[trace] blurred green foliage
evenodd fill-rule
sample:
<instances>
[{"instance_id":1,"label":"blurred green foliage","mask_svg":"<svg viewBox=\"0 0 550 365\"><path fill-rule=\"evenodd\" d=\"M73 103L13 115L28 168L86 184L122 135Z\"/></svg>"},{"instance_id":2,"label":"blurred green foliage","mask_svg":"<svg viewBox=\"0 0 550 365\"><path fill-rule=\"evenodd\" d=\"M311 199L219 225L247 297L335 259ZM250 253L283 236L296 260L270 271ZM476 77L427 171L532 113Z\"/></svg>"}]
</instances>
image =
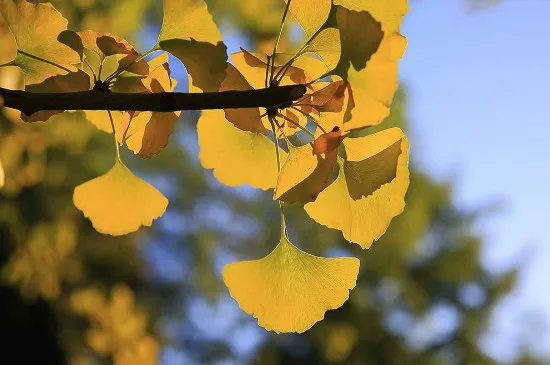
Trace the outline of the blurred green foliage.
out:
<instances>
[{"instance_id":1,"label":"blurred green foliage","mask_svg":"<svg viewBox=\"0 0 550 365\"><path fill-rule=\"evenodd\" d=\"M18 358L18 363L71 364L153 364L158 350L178 353L190 363L206 364L225 359L264 365L279 364L496 364L480 350L479 339L487 327L494 305L514 287L516 270L495 277L480 264L481 240L472 228L481 213L460 211L453 203L452 184L437 182L423 171L419 160L411 165L411 181L405 212L393 221L387 233L367 251L344 241L339 233L313 223L299 207L291 207L288 219L291 238L304 244L306 251L317 254L350 253L361 258L361 270L356 289L352 291L351 300L303 335L273 335L258 328L242 341L260 341L259 347L245 357L231 346L231 335L253 323L253 318L228 314L231 329L215 336L203 333L213 318L197 318L197 302L219 308L221 303L232 303L220 278L220 261L260 257L269 251L278 238L278 211L269 194L224 187L198 164L194 124L199 113L185 112L168 148L152 161L142 161L127 154L133 166L164 192L171 202L167 214L153 227L128 236L114 238L97 233L72 205L73 187L106 171L114 159L111 139L94 128L81 113L63 113L46 124L23 125L12 111L4 110L0 116L0 153L7 175L6 187L0 191L0 331L4 358ZM110 32L138 42L141 24L158 22L161 3L147 0L57 0L52 3L69 19L70 28ZM223 29L235 27L261 50L276 34L283 4L277 0L213 0L208 3ZM407 129L405 91L398 92L391 115L382 127L397 126ZM5 68L0 71L0 82L17 85L20 76L15 69ZM537 364L525 354L520 364ZM127 338L134 346L128 351Z\"/></svg>"}]
</instances>

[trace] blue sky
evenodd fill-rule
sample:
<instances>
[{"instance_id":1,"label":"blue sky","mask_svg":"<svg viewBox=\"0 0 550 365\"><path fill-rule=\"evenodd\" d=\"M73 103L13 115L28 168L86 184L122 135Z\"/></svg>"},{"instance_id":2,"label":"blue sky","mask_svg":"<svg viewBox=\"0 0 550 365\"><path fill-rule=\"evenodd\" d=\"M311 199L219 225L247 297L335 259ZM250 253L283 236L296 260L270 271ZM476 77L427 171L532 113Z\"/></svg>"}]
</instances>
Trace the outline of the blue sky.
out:
<instances>
[{"instance_id":1,"label":"blue sky","mask_svg":"<svg viewBox=\"0 0 550 365\"><path fill-rule=\"evenodd\" d=\"M489 268L498 272L520 261L525 263L515 295L503 302L495 314L495 324L489 334L488 349L494 355L504 359L513 356L519 343L527 341L521 328L529 314L541 312L550 325L550 293L548 281L550 277L550 191L550 163L546 156L550 126L550 117L547 109L550 101L550 29L547 25L550 12L550 0L505 0L499 5L484 11L470 11L463 0L410 0L410 13L406 17L401 31L410 40L407 52L400 64L400 77L409 92L408 114L412 123L411 156L439 179L455 179L457 205L472 208L499 202L501 211L481 223L479 229L485 238L484 261ZM550 355L550 335L531 345L535 352Z\"/></svg>"}]
</instances>

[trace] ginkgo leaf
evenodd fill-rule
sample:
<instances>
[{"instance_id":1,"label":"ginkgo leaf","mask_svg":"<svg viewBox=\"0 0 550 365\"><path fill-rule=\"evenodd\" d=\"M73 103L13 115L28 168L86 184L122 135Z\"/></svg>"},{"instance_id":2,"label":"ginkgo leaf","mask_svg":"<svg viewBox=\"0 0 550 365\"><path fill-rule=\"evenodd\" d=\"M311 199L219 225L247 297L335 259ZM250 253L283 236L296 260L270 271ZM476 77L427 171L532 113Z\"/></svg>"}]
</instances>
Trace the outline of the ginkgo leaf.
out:
<instances>
[{"instance_id":1,"label":"ginkgo leaf","mask_svg":"<svg viewBox=\"0 0 550 365\"><path fill-rule=\"evenodd\" d=\"M283 235L278 245L269 255L261 259L237 262L226 265L222 273L223 279L232 296L243 310L257 319L260 326L278 333L285 332L304 332L323 319L326 311L340 307L349 297L349 291L355 287L359 268L359 260L355 258L326 258L314 256L302 251L296 247Z\"/></svg>"},{"instance_id":2,"label":"ginkgo leaf","mask_svg":"<svg viewBox=\"0 0 550 365\"><path fill-rule=\"evenodd\" d=\"M377 0L334 0L334 5L340 5L348 9L360 12L361 11L366 11L370 13L374 19L382 23L383 31L393 33L398 33L402 20L402 19L409 9L408 4L408 0L387 0L383 1Z\"/></svg>"},{"instance_id":3,"label":"ginkgo leaf","mask_svg":"<svg viewBox=\"0 0 550 365\"><path fill-rule=\"evenodd\" d=\"M337 67L341 54L341 46L340 33L337 28L326 28L319 32L305 48L305 52L309 52L314 53L320 57L327 67L328 71L331 71ZM318 75L315 79L321 76L323 75Z\"/></svg>"},{"instance_id":4,"label":"ginkgo leaf","mask_svg":"<svg viewBox=\"0 0 550 365\"><path fill-rule=\"evenodd\" d=\"M183 62L192 78L193 85L204 91L217 91L225 76L225 70L227 58L227 48L223 43L221 34L211 16L204 0L163 0L163 22L157 43L158 47L171 53Z\"/></svg>"},{"instance_id":5,"label":"ginkgo leaf","mask_svg":"<svg viewBox=\"0 0 550 365\"><path fill-rule=\"evenodd\" d=\"M236 67L254 89L265 88L265 82L267 63L267 55L248 51L242 48L240 52L231 54L231 59ZM295 60L285 73L281 80L280 85L299 84L305 84L310 82L319 76L327 72L327 67L322 61L307 54L305 54L295 59ZM276 74L286 62L293 58L295 55L281 54L276 54L274 62L274 73Z\"/></svg>"},{"instance_id":6,"label":"ginkgo leaf","mask_svg":"<svg viewBox=\"0 0 550 365\"><path fill-rule=\"evenodd\" d=\"M348 71L348 81L351 86L351 90L350 94L351 102L354 106L351 112L352 118L346 125L346 130L348 130L376 125L382 122L389 114L391 104L395 93L398 87L398 69L397 60L402 56L406 46L406 42L402 42L404 38L385 35L376 53L370 59L364 69L357 71L351 67Z\"/></svg>"},{"instance_id":7,"label":"ginkgo leaf","mask_svg":"<svg viewBox=\"0 0 550 365\"><path fill-rule=\"evenodd\" d=\"M336 126L330 132L324 133L317 137L314 142L312 152L317 155L330 153L337 150L340 145L342 141L342 130Z\"/></svg>"},{"instance_id":8,"label":"ginkgo leaf","mask_svg":"<svg viewBox=\"0 0 550 365\"><path fill-rule=\"evenodd\" d=\"M278 180L274 195L274 199L290 203L297 201L307 203L314 200L320 192L328 186L329 180L336 164L337 156L336 150L332 153L328 153L323 157L314 154L312 144L307 144L298 148L289 143L289 151L288 156L282 167Z\"/></svg>"},{"instance_id":9,"label":"ginkgo leaf","mask_svg":"<svg viewBox=\"0 0 550 365\"><path fill-rule=\"evenodd\" d=\"M18 65L24 72L26 84L37 84L54 75L61 75L71 72L78 70L74 65L80 62L79 54L58 40L60 33L67 29L67 20L49 3L40 3L36 4L22 0L0 0L0 12L15 37L18 49L14 64Z\"/></svg>"},{"instance_id":10,"label":"ginkgo leaf","mask_svg":"<svg viewBox=\"0 0 550 365\"><path fill-rule=\"evenodd\" d=\"M116 70L124 69L135 74L146 75L149 73L149 66L145 60L137 60L141 56L134 48L134 47L125 40L117 36L107 33L104 34L89 30L77 32L82 42L81 47L85 49L84 53L88 55L88 62L91 63L89 59L91 54L85 50L93 52L99 58L96 62L104 59L110 56L120 56L115 57L117 61ZM107 70L107 74L111 70ZM97 67L99 70L99 63Z\"/></svg>"},{"instance_id":11,"label":"ginkgo leaf","mask_svg":"<svg viewBox=\"0 0 550 365\"><path fill-rule=\"evenodd\" d=\"M113 167L105 174L82 184L74 188L73 201L77 209L81 210L86 217L90 219L95 229L101 233L113 235L122 235L136 231L142 226L150 226L153 220L161 216L166 209L168 201L160 192L151 185L133 174L118 158Z\"/></svg>"},{"instance_id":12,"label":"ginkgo leaf","mask_svg":"<svg viewBox=\"0 0 550 365\"><path fill-rule=\"evenodd\" d=\"M197 126L198 137L200 149L199 158L203 168L214 169L214 176L222 183L229 186L236 186L248 184L253 187L265 190L275 187L278 173L277 168L274 142L263 134L240 130L225 120L223 110L204 110L199 120ZM281 159L286 159L286 152L280 149Z\"/></svg>"},{"instance_id":13,"label":"ginkgo leaf","mask_svg":"<svg viewBox=\"0 0 550 365\"><path fill-rule=\"evenodd\" d=\"M336 18L337 26L340 31L341 41L341 58L336 73L347 79L347 73L350 63L357 71L365 68L367 63L375 52L377 51L384 34L380 23L372 17L372 15L366 11L353 11L337 5L336 10Z\"/></svg>"},{"instance_id":14,"label":"ginkgo leaf","mask_svg":"<svg viewBox=\"0 0 550 365\"><path fill-rule=\"evenodd\" d=\"M224 111L226 119L236 127L244 131L248 131L261 133L267 135L266 129L263 125L258 108L240 108L236 109L225 109ZM220 87L220 91L237 90L251 90L252 88L241 73L232 65L228 63L226 70L226 76Z\"/></svg>"},{"instance_id":15,"label":"ginkgo leaf","mask_svg":"<svg viewBox=\"0 0 550 365\"><path fill-rule=\"evenodd\" d=\"M73 72L63 75L52 76L38 84L25 85L25 90L33 93L70 92L85 91L90 89L90 80L89 75L79 69L77 72ZM57 111L40 111L29 116L23 119L27 122L47 121L51 116L63 112L63 110Z\"/></svg>"},{"instance_id":16,"label":"ginkgo leaf","mask_svg":"<svg viewBox=\"0 0 550 365\"><path fill-rule=\"evenodd\" d=\"M378 172L371 176L372 169L354 166L350 167L349 162L340 160L338 177L334 182L321 192L315 201L305 205L305 209L309 216L319 223L331 228L341 230L345 239L367 248L385 232L392 219L403 211L405 204L403 200L409 184L408 157L408 143L405 136L399 128L391 128L371 135L354 139L345 138L344 143L349 161L365 161L385 158L385 161L378 161L372 165L383 168L383 172ZM395 157L395 142L400 142L400 153ZM361 176L348 177L347 173L360 172ZM356 199L349 194L360 195L371 193L367 196ZM397 162L391 161L397 157ZM377 187L375 191L369 192ZM395 168L394 172L390 171Z\"/></svg>"},{"instance_id":17,"label":"ginkgo leaf","mask_svg":"<svg viewBox=\"0 0 550 365\"><path fill-rule=\"evenodd\" d=\"M314 4L309 0L291 0L289 8L290 13L303 29L307 36L310 38L322 27L327 20L331 9L332 1L330 0L316 0ZM285 0L286 4L289 0Z\"/></svg>"},{"instance_id":18,"label":"ginkgo leaf","mask_svg":"<svg viewBox=\"0 0 550 365\"><path fill-rule=\"evenodd\" d=\"M163 148L167 146L169 137L174 130L174 126L181 113L182 112L141 112L137 118L134 112L124 112L121 118L117 134L117 139L121 144L124 139L129 149L143 158L149 158L160 153ZM153 93L172 91L174 86L170 77L170 71L168 63L168 56L164 54L150 61L150 65L152 70L149 76L143 79L139 80L146 92Z\"/></svg>"}]
</instances>

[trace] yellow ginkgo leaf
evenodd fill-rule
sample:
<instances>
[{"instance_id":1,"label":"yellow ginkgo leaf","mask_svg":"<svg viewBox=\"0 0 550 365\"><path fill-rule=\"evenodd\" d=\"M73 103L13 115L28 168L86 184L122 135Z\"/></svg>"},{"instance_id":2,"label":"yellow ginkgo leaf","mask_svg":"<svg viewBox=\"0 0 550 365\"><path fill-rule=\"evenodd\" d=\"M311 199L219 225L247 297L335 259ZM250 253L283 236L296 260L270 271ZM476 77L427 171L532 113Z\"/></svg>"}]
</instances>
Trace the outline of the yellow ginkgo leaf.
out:
<instances>
[{"instance_id":1,"label":"yellow ginkgo leaf","mask_svg":"<svg viewBox=\"0 0 550 365\"><path fill-rule=\"evenodd\" d=\"M198 137L200 149L199 158L203 168L214 169L214 175L221 182L229 186L236 186L248 184L253 187L265 190L275 187L278 175L274 142L264 135L260 133L245 131L237 128L226 120L222 110L204 110L197 124ZM286 152L279 150L283 161L286 157Z\"/></svg>"},{"instance_id":2,"label":"yellow ginkgo leaf","mask_svg":"<svg viewBox=\"0 0 550 365\"><path fill-rule=\"evenodd\" d=\"M117 140L121 143L124 138L129 149L143 158L149 158L160 153L163 148L167 146L169 137L174 130L174 126L181 113L179 110L178 112L151 112L139 113L139 118L134 118L134 113L126 112L122 116L118 133L123 133L122 139L117 136ZM150 93L156 93L172 91L175 86L170 77L170 72L167 55L164 54L148 62L152 71L149 76L144 79L140 80L146 91Z\"/></svg>"},{"instance_id":3,"label":"yellow ginkgo leaf","mask_svg":"<svg viewBox=\"0 0 550 365\"><path fill-rule=\"evenodd\" d=\"M371 14L365 11L356 11L350 10L341 6L336 6L336 19L337 27L340 31L341 41L341 58L336 72L342 76L346 76L350 64L357 70L363 69L372 56L378 49L384 35L381 25Z\"/></svg>"},{"instance_id":4,"label":"yellow ginkgo leaf","mask_svg":"<svg viewBox=\"0 0 550 365\"><path fill-rule=\"evenodd\" d=\"M226 265L222 273L223 279L233 297L244 311L257 318L260 326L278 333L285 332L296 332L301 333L309 329L317 322L323 319L326 311L340 307L349 297L349 291L355 287L359 268L359 260L355 258L326 258L314 256L302 251L296 247L283 235L277 247L267 256L261 259L237 262Z\"/></svg>"},{"instance_id":5,"label":"yellow ginkgo leaf","mask_svg":"<svg viewBox=\"0 0 550 365\"><path fill-rule=\"evenodd\" d=\"M340 59L341 53L341 46L340 33L337 28L326 28L319 32L319 34L305 47L305 52L312 52L319 56L324 63L329 71L335 69ZM315 78L322 76L320 75Z\"/></svg>"},{"instance_id":6,"label":"yellow ginkgo leaf","mask_svg":"<svg viewBox=\"0 0 550 365\"><path fill-rule=\"evenodd\" d=\"M408 0L387 0L383 1L377 0L334 0L334 5L340 5L348 9L353 10L358 12L362 11L366 11L370 13L372 17L382 24L382 27L385 32L398 33L402 20L402 19L409 9L408 4Z\"/></svg>"},{"instance_id":7,"label":"yellow ginkgo leaf","mask_svg":"<svg viewBox=\"0 0 550 365\"><path fill-rule=\"evenodd\" d=\"M359 71L350 68L348 72L348 81L351 86L351 101L354 106L351 112L352 118L345 126L346 131L347 130L377 125L383 121L389 114L391 104L395 93L398 87L398 69L397 60L402 56L406 46L406 42L401 42L405 39L402 36L396 37L385 35L376 53L370 59L365 68Z\"/></svg>"},{"instance_id":8,"label":"yellow ginkgo leaf","mask_svg":"<svg viewBox=\"0 0 550 365\"><path fill-rule=\"evenodd\" d=\"M217 91L225 76L225 70L227 58L227 48L223 43L221 34L211 16L204 0L163 0L163 22L157 43L158 47L171 53L182 61L192 78L193 85L204 91Z\"/></svg>"},{"instance_id":9,"label":"yellow ginkgo leaf","mask_svg":"<svg viewBox=\"0 0 550 365\"><path fill-rule=\"evenodd\" d=\"M311 144L307 144L303 146L296 147L289 143L289 153L287 158L282 167L274 195L274 199L290 203L297 201L307 203L314 200L321 191L328 185L329 179L336 164L337 152L326 153L324 157L315 155Z\"/></svg>"},{"instance_id":10,"label":"yellow ginkgo leaf","mask_svg":"<svg viewBox=\"0 0 550 365\"><path fill-rule=\"evenodd\" d=\"M151 185L133 174L121 161L117 159L114 166L105 174L82 184L76 187L73 196L73 201L76 207L84 213L91 221L97 232L114 235L122 235L136 231L142 226L150 226L153 220L161 216L166 209L168 201L160 192Z\"/></svg>"},{"instance_id":11,"label":"yellow ginkgo leaf","mask_svg":"<svg viewBox=\"0 0 550 365\"><path fill-rule=\"evenodd\" d=\"M344 139L348 161L339 160L339 174L336 180L318 195L316 200L305 205L305 209L309 216L319 223L331 228L341 230L345 239L367 248L385 232L392 219L403 211L405 204L403 200L409 184L408 157L409 144L400 128L391 128L371 135L354 139L348 138ZM399 143L400 153L396 153L396 143ZM356 162L363 162L363 165L353 166ZM383 171L373 171L374 167L383 169ZM397 158L397 162L392 160Z\"/></svg>"},{"instance_id":12,"label":"yellow ginkgo leaf","mask_svg":"<svg viewBox=\"0 0 550 365\"><path fill-rule=\"evenodd\" d=\"M37 84L54 75L62 75L70 72L74 72L78 69L73 65L79 64L80 60L79 54L58 40L59 34L67 29L67 20L49 3L40 3L36 4L22 0L0 0L0 12L15 37L18 49L14 64L18 65L24 72L26 84Z\"/></svg>"},{"instance_id":13,"label":"yellow ginkgo leaf","mask_svg":"<svg viewBox=\"0 0 550 365\"><path fill-rule=\"evenodd\" d=\"M309 0L291 0L289 8L290 13L303 29L308 37L312 37L321 27L327 20L330 12L332 1L330 0L317 0L313 3ZM286 4L289 0L285 0Z\"/></svg>"}]
</instances>

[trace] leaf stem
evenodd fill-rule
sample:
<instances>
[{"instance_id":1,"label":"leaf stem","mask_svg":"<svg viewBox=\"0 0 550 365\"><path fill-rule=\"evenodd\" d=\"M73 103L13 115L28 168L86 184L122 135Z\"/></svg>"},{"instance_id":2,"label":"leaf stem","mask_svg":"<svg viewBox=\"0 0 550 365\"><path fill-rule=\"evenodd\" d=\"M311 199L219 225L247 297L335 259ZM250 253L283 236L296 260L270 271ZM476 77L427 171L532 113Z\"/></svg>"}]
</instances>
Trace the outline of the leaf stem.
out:
<instances>
[{"instance_id":1,"label":"leaf stem","mask_svg":"<svg viewBox=\"0 0 550 365\"><path fill-rule=\"evenodd\" d=\"M117 159L120 160L121 160L120 153L120 149L119 145L117 141L116 134L116 129L114 123L114 122L111 111L107 111L109 116L110 122L112 127L114 140L116 152Z\"/></svg>"},{"instance_id":2,"label":"leaf stem","mask_svg":"<svg viewBox=\"0 0 550 365\"><path fill-rule=\"evenodd\" d=\"M274 69L275 63L275 57L276 53L282 34L282 33L286 19L292 0L288 0L282 17L281 24L274 46L273 52L271 57L272 57L271 71L270 80L270 85L273 80ZM268 60L268 68L269 66L269 58Z\"/></svg>"},{"instance_id":3,"label":"leaf stem","mask_svg":"<svg viewBox=\"0 0 550 365\"><path fill-rule=\"evenodd\" d=\"M274 117L270 116L269 119L274 137L274 142L276 153L277 164L278 176L279 177L281 170L281 164L279 147L277 135L275 125ZM283 204L280 200L278 201L280 210L281 224L281 237L286 237L286 224L284 216L284 209Z\"/></svg>"},{"instance_id":4,"label":"leaf stem","mask_svg":"<svg viewBox=\"0 0 550 365\"><path fill-rule=\"evenodd\" d=\"M305 116L311 118L318 128L319 127L323 132L323 133L327 133L327 132L322 126L319 121L314 118L310 115L304 112L298 108L293 106L292 105L291 109L295 110L301 113Z\"/></svg>"}]
</instances>

